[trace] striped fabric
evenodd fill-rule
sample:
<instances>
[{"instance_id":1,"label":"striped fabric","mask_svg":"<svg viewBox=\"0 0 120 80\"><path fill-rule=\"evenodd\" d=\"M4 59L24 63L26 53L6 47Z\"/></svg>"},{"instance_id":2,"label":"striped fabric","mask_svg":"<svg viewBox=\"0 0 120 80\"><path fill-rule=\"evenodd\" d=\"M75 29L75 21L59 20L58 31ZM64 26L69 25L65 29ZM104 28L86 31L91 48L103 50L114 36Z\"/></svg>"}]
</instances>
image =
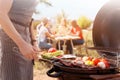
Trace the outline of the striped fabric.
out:
<instances>
[{"instance_id":1,"label":"striped fabric","mask_svg":"<svg viewBox=\"0 0 120 80\"><path fill-rule=\"evenodd\" d=\"M0 60L1 60L0 63L1 61L0 70L0 80L33 80L33 66L32 61L30 61L26 59L23 56L20 52L17 46L4 32L5 31L0 30L1 47L2 52L1 50L0 56L1 54L2 56ZM30 43L30 40L29 27L28 23L30 22L33 11L34 13L34 9L36 2L35 4L35 0L13 0L13 5L9 13L9 14L10 19L12 19L13 24L18 32L20 33L24 40ZM17 22L14 22L15 21ZM21 24L18 24L19 23Z\"/></svg>"}]
</instances>

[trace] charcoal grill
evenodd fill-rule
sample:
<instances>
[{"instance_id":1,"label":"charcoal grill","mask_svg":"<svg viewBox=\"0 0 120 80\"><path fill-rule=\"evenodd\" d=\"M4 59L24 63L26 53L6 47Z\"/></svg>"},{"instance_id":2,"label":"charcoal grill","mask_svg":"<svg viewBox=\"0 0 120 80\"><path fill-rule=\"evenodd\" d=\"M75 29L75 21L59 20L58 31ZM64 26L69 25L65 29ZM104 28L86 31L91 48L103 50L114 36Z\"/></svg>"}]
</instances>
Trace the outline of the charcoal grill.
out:
<instances>
[{"instance_id":1,"label":"charcoal grill","mask_svg":"<svg viewBox=\"0 0 120 80\"><path fill-rule=\"evenodd\" d=\"M88 75L95 75L97 74L102 75L100 74L104 75L102 74L108 74L112 73L113 74L118 73L118 71L117 73L118 69L114 67L110 67L109 69L87 69L79 68L69 67L65 66L59 62L55 62L53 68L52 66L52 70L51 68L47 73L48 76L56 78L59 78L59 80L94 80Z\"/></svg>"},{"instance_id":2,"label":"charcoal grill","mask_svg":"<svg viewBox=\"0 0 120 80\"><path fill-rule=\"evenodd\" d=\"M120 28L120 4L119 6L120 0L112 0L110 1L101 8L96 17L94 22L93 29L93 40L95 48L93 49L96 49L100 55L105 57L111 61L112 63L116 63L113 65L116 65L118 68L120 65L120 30L119 32Z\"/></svg>"},{"instance_id":3,"label":"charcoal grill","mask_svg":"<svg viewBox=\"0 0 120 80\"><path fill-rule=\"evenodd\" d=\"M67 67L63 65L58 62L55 62L53 65L52 69L48 70L47 75L51 77L55 77L59 79L60 80L95 80L88 75L95 74L108 74L112 73L115 74L116 72L118 73L120 65L120 30L120 4L119 6L120 0L112 0L108 2L101 8L96 16L93 26L93 37L94 47L90 47L89 49L92 49L97 50L100 55L110 60L114 67L110 67L112 68L102 70L102 69L93 70L83 69L73 68Z\"/></svg>"}]
</instances>

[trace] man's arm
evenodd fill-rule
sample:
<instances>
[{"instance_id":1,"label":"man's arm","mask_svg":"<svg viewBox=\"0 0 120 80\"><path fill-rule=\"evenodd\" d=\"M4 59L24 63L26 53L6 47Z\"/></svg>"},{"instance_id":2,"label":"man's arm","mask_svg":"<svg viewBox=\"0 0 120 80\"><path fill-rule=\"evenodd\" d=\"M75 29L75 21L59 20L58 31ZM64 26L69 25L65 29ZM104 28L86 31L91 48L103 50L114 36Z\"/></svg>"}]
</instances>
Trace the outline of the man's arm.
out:
<instances>
[{"instance_id":1,"label":"man's arm","mask_svg":"<svg viewBox=\"0 0 120 80\"><path fill-rule=\"evenodd\" d=\"M21 52L25 57L29 59L33 59L34 55L32 54L36 52L35 51L33 47L25 41L24 40L21 36L16 30L10 19L8 15L9 11L11 8L13 1L14 0L0 0L0 23L2 28L7 35L16 43L19 48ZM25 49L27 50L24 50Z\"/></svg>"},{"instance_id":2,"label":"man's arm","mask_svg":"<svg viewBox=\"0 0 120 80\"><path fill-rule=\"evenodd\" d=\"M15 29L8 16L8 13L12 5L13 0L0 0L0 23L2 27L2 28L5 32L5 33L9 35L10 38L12 38L13 42L14 40L17 45L21 43L22 42L24 42L20 35L18 33ZM16 34L16 35L15 36L15 34ZM18 36L19 36L19 37L18 38Z\"/></svg>"}]
</instances>

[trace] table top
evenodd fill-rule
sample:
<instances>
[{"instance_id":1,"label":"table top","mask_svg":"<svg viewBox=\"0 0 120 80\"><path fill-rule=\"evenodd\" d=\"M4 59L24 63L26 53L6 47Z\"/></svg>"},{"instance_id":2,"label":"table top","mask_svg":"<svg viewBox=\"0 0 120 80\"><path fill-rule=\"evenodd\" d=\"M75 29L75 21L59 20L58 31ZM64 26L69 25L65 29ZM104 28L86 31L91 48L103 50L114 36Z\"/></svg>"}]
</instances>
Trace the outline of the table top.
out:
<instances>
[{"instance_id":1,"label":"table top","mask_svg":"<svg viewBox=\"0 0 120 80\"><path fill-rule=\"evenodd\" d=\"M65 35L67 36L58 36L54 39L57 40L66 40L75 39L79 39L79 36Z\"/></svg>"}]
</instances>

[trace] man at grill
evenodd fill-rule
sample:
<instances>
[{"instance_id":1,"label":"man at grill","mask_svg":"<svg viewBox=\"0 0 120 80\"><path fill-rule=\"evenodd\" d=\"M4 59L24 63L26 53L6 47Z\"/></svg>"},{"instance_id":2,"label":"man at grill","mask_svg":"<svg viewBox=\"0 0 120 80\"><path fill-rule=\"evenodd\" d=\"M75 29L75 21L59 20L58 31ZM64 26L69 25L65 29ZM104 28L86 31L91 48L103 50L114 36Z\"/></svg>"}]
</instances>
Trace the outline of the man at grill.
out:
<instances>
[{"instance_id":1,"label":"man at grill","mask_svg":"<svg viewBox=\"0 0 120 80\"><path fill-rule=\"evenodd\" d=\"M36 54L38 51L37 47L35 46L33 46L29 43L31 42L30 37L29 29L32 15L35 10L36 2L36 0L0 0L0 22L2 29L0 30L0 34L2 54L0 70L0 80L33 80L33 65L32 60L36 58ZM33 39L32 42L37 41Z\"/></svg>"}]
</instances>

